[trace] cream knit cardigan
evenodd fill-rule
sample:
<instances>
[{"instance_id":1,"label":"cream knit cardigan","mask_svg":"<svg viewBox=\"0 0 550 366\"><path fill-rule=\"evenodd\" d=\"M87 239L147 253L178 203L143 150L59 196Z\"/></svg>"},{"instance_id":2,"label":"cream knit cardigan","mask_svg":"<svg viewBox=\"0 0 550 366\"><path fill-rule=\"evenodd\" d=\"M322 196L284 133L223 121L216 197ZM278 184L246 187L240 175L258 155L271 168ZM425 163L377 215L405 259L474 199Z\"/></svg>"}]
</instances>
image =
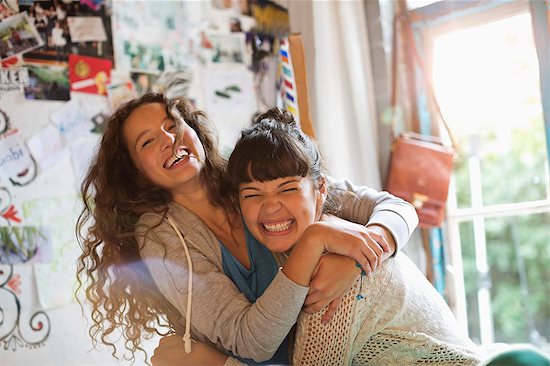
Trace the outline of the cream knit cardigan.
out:
<instances>
[{"instance_id":1,"label":"cream knit cardigan","mask_svg":"<svg viewBox=\"0 0 550 366\"><path fill-rule=\"evenodd\" d=\"M293 359L293 365L333 366L338 365L444 365L477 365L479 360L475 353L476 346L468 339L460 335L453 315L441 296L426 279L413 263L403 253L397 253L395 257L387 260L376 272L360 281L346 294L338 311L328 324L322 325L320 321L323 311L310 315L302 312L299 317ZM356 297L360 292L365 298L360 300Z\"/></svg>"}]
</instances>

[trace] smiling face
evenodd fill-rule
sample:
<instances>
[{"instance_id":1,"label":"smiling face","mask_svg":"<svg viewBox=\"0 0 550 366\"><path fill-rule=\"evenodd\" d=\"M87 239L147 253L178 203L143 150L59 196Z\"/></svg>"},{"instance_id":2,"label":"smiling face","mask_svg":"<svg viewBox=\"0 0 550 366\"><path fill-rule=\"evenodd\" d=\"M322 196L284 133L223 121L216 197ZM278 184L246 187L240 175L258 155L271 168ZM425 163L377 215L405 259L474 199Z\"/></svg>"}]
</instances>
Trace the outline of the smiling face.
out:
<instances>
[{"instance_id":1,"label":"smiling face","mask_svg":"<svg viewBox=\"0 0 550 366\"><path fill-rule=\"evenodd\" d=\"M316 190L310 177L293 176L280 178L263 182L256 180L241 184L239 188L239 203L243 217L251 234L273 252L284 252L288 250L298 241L305 229L319 217L324 197L324 183Z\"/></svg>"},{"instance_id":2,"label":"smiling face","mask_svg":"<svg viewBox=\"0 0 550 366\"><path fill-rule=\"evenodd\" d=\"M173 149L176 133L176 124L167 114L164 104L158 103L149 103L137 107L128 117L123 126L123 133L126 144L131 157L138 170L148 178L153 183L174 193L187 190L190 184L197 184L205 157L204 148L195 131L184 122L182 140L177 143L176 156Z\"/></svg>"}]
</instances>

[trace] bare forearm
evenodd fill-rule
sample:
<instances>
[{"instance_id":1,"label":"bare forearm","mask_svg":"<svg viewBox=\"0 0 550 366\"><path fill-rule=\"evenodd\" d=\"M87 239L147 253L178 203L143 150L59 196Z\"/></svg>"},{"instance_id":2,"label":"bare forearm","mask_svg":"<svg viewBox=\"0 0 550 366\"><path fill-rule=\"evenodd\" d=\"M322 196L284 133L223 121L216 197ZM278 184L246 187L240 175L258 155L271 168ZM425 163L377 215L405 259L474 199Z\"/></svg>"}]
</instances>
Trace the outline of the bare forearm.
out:
<instances>
[{"instance_id":1,"label":"bare forearm","mask_svg":"<svg viewBox=\"0 0 550 366\"><path fill-rule=\"evenodd\" d=\"M287 277L296 283L303 286L309 286L312 277L318 263L324 251L324 246L320 240L316 239L316 235L310 226L304 233L298 243L296 243L282 270Z\"/></svg>"},{"instance_id":2,"label":"bare forearm","mask_svg":"<svg viewBox=\"0 0 550 366\"><path fill-rule=\"evenodd\" d=\"M151 362L153 366L176 366L183 365L206 366L215 366L242 365L239 361L228 357L227 355L208 345L199 341L193 342L190 353L185 352L181 335L173 335L161 338L159 345L155 350Z\"/></svg>"}]
</instances>

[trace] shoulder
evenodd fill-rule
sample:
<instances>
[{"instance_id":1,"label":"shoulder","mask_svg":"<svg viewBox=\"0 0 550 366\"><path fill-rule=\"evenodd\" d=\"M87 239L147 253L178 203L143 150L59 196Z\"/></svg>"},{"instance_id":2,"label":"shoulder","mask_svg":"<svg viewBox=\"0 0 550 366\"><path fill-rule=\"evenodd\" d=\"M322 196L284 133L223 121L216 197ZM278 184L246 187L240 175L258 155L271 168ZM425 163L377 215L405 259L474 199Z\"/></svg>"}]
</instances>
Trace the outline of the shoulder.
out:
<instances>
[{"instance_id":1,"label":"shoulder","mask_svg":"<svg viewBox=\"0 0 550 366\"><path fill-rule=\"evenodd\" d=\"M137 239L140 244L140 252L151 250L156 251L155 248L161 246L178 251L181 249L180 239L176 230L180 232L192 253L190 255L206 256L209 260L217 263L221 261L221 251L219 241L216 237L197 215L179 204L173 202L168 205L168 209L166 213L157 213L153 212L142 215L139 219L136 228L136 233ZM152 245L152 249L146 248Z\"/></svg>"},{"instance_id":2,"label":"shoulder","mask_svg":"<svg viewBox=\"0 0 550 366\"><path fill-rule=\"evenodd\" d=\"M149 212L144 214L140 217L136 226L136 231L140 232L157 228L160 230L168 229L173 230L168 220L169 217L174 221L179 229L183 231L186 231L194 229L201 230L208 230L206 226L195 214L184 207L176 203L169 203L166 211L160 210L157 212Z\"/></svg>"}]
</instances>

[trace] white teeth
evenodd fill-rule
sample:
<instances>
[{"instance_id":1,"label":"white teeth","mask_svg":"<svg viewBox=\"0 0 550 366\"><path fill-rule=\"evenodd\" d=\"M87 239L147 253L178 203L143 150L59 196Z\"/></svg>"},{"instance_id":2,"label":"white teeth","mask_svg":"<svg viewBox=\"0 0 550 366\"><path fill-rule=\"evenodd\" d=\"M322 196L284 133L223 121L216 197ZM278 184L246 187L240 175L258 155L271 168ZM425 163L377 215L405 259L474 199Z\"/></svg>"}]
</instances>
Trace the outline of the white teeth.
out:
<instances>
[{"instance_id":1,"label":"white teeth","mask_svg":"<svg viewBox=\"0 0 550 366\"><path fill-rule=\"evenodd\" d=\"M173 156L166 161L164 165L165 168L169 168L186 157L189 156L189 152L185 149L179 149L177 153L177 155Z\"/></svg>"},{"instance_id":2,"label":"white teeth","mask_svg":"<svg viewBox=\"0 0 550 366\"><path fill-rule=\"evenodd\" d=\"M292 221L293 220L287 220L287 221L279 223L271 224L264 223L263 226L267 231L274 232L279 232L287 230L291 227Z\"/></svg>"}]
</instances>

